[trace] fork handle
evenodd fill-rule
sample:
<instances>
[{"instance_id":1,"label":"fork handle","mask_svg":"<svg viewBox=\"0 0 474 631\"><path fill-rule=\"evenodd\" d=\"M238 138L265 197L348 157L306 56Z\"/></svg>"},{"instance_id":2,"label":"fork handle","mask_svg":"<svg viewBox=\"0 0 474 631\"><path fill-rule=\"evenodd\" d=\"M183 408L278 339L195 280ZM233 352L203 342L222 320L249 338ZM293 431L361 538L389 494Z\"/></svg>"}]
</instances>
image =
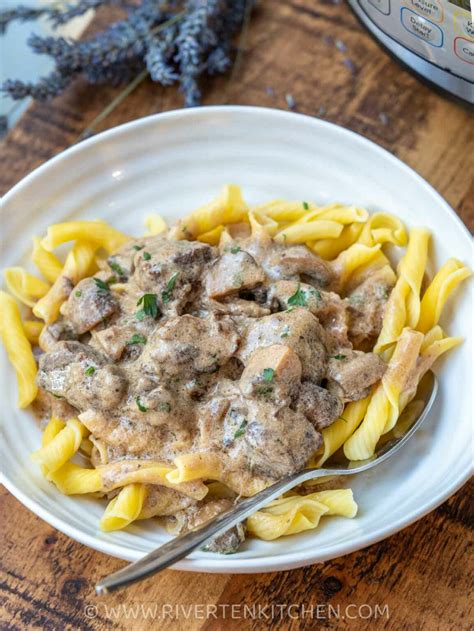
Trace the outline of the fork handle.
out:
<instances>
[{"instance_id":1,"label":"fork handle","mask_svg":"<svg viewBox=\"0 0 474 631\"><path fill-rule=\"evenodd\" d=\"M97 583L96 592L100 595L105 594L139 581L160 571L172 565L203 545L216 536L220 535L246 518L299 483L319 477L331 474L331 472L323 469L314 470L304 470L290 475L261 491L255 495L244 499L230 509L207 521L203 524L171 540L145 556L141 559L106 577Z\"/></svg>"}]
</instances>

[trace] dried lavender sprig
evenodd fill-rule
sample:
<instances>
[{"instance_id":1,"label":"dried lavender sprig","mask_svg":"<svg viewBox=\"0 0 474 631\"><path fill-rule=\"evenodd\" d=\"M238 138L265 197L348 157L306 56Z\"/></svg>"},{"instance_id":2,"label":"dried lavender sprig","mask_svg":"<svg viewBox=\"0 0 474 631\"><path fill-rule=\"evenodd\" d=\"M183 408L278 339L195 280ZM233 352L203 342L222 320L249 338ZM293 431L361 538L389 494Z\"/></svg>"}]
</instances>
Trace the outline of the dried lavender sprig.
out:
<instances>
[{"instance_id":1,"label":"dried lavender sprig","mask_svg":"<svg viewBox=\"0 0 474 631\"><path fill-rule=\"evenodd\" d=\"M61 37L43 37L36 35L30 36L28 42L33 51L39 54L46 54L53 57L59 69L77 72L84 71L92 65L108 66L127 62L128 60L145 55L150 34L154 27L171 17L161 9L166 4L166 0L155 0L153 12L149 7L147 2L130 10L128 19L119 21L111 25L103 32L89 39L77 43L68 41Z\"/></svg>"},{"instance_id":2,"label":"dried lavender sprig","mask_svg":"<svg viewBox=\"0 0 474 631\"><path fill-rule=\"evenodd\" d=\"M36 83L24 82L17 80L8 80L4 82L1 89L12 98L16 100L23 99L27 97L31 97L39 101L45 101L61 93L73 79L73 75L65 75L54 70L52 73L42 78Z\"/></svg>"},{"instance_id":3,"label":"dried lavender sprig","mask_svg":"<svg viewBox=\"0 0 474 631\"><path fill-rule=\"evenodd\" d=\"M69 3L59 8L50 10L49 14L49 18L53 26L56 27L65 24L74 18L82 15L91 10L95 10L103 6L113 5L127 8L129 4L128 0L80 0L77 4Z\"/></svg>"},{"instance_id":4,"label":"dried lavender sprig","mask_svg":"<svg viewBox=\"0 0 474 631\"><path fill-rule=\"evenodd\" d=\"M199 105L201 97L201 93L196 78L201 74L206 53L214 46L218 40L215 31L215 22L225 9L229 8L219 0L187 0L186 5L187 14L180 27L176 42L178 50L174 60L179 64L181 75L180 81L185 100L185 106L192 107Z\"/></svg>"},{"instance_id":5,"label":"dried lavender sprig","mask_svg":"<svg viewBox=\"0 0 474 631\"><path fill-rule=\"evenodd\" d=\"M8 26L15 21L23 22L36 20L41 17L46 17L51 24L55 28L68 22L72 19L82 15L90 10L94 10L107 5L117 5L126 8L130 6L129 0L80 0L76 3L69 3L64 6L48 6L37 8L24 5L20 5L13 9L0 12L0 34L4 34Z\"/></svg>"},{"instance_id":6,"label":"dried lavender sprig","mask_svg":"<svg viewBox=\"0 0 474 631\"><path fill-rule=\"evenodd\" d=\"M36 8L20 5L15 8L10 10L5 10L0 12L0 34L3 35L6 31L7 27L14 21L24 22L33 21L48 13L48 7L40 8Z\"/></svg>"}]
</instances>

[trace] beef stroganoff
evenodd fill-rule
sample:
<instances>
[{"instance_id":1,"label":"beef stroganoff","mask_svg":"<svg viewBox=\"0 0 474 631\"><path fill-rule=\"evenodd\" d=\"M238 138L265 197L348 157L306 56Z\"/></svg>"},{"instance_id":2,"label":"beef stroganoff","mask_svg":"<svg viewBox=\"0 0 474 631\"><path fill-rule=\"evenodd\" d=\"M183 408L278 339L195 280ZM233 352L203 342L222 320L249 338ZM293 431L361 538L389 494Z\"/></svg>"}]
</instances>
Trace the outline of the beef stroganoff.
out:
<instances>
[{"instance_id":1,"label":"beef stroganoff","mask_svg":"<svg viewBox=\"0 0 474 631\"><path fill-rule=\"evenodd\" d=\"M430 236L423 227L407 231L399 219L385 213L371 214L359 207L278 200L249 208L236 185L227 185L220 196L168 229L160 216L147 217L148 235L131 239L102 221L75 221L51 226L43 240L35 239L32 258L44 281L18 267L5 270L8 293L0 292L3 315L0 332L18 379L20 408L31 405L43 423L42 445L32 456L48 479L65 494L96 494L110 500L100 525L105 530L121 529L136 520L159 517L170 533L180 533L201 523L288 474L310 466L318 467L338 451L351 461L371 457L380 438L415 406L418 383L439 356L462 340L447 336L439 325L441 311L452 290L471 273L459 260L449 259L429 282L425 276ZM212 542L208 549L228 553L238 549L247 533L267 540L317 527L322 515L356 516L357 506L349 488L330 488L314 492L314 484L301 487L274 502ZM396 270L386 253L388 247L405 248ZM71 240L75 243L63 263L52 251ZM26 306L23 318L16 299Z\"/></svg>"}]
</instances>

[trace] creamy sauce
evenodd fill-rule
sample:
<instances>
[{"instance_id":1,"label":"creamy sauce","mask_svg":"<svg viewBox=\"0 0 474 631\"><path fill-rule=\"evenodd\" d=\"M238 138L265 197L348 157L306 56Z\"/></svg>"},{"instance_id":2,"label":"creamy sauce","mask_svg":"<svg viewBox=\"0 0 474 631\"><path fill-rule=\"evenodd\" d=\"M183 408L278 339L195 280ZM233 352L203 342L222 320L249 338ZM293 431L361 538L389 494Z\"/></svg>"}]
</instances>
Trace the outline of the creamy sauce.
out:
<instances>
[{"instance_id":1,"label":"creamy sauce","mask_svg":"<svg viewBox=\"0 0 474 631\"><path fill-rule=\"evenodd\" d=\"M63 306L61 319L44 331L39 342L44 352L39 361L38 385L78 415L93 435L93 463L151 460L172 464L176 457L191 452L215 457L222 464L224 481L235 493L245 495L285 475L303 468L322 441L320 430L338 418L345 402L362 398L383 373L386 365L376 356L353 348L371 347L381 327L383 311L394 280L389 274L370 275L346 297L340 290L338 272L304 246L285 247L274 243L267 235L255 240L234 228L235 239L219 249L200 242L172 241L160 236L133 240L109 259L103 270L72 288L68 301ZM168 488L161 497L149 493L148 513L169 516L189 508L189 499Z\"/></svg>"}]
</instances>

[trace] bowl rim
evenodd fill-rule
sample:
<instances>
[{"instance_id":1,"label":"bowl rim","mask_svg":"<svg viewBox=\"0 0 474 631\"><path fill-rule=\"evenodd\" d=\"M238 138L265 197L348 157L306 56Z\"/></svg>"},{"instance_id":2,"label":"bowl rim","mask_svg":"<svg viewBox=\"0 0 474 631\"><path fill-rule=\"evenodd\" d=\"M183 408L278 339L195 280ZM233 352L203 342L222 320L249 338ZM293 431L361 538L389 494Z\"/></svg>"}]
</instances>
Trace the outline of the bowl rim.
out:
<instances>
[{"instance_id":1,"label":"bowl rim","mask_svg":"<svg viewBox=\"0 0 474 631\"><path fill-rule=\"evenodd\" d=\"M303 114L274 108L234 105L216 105L190 109L176 109L147 116L111 128L66 149L33 170L12 187L2 198L2 206L12 201L16 195L22 192L62 161L70 157L86 153L95 146L111 139L157 122L211 116L215 113L230 115L268 116L283 121L295 121L318 128L330 128L332 134L348 137L361 148L368 148L375 157L379 155L393 164L435 199L437 203L454 221L466 240L472 245L471 235L462 220L441 195L414 169L385 149L362 135L333 123ZM318 555L317 559L305 555L305 551L284 552L267 556L243 558L233 555L232 560L220 557L216 560L200 552L198 557L192 555L176 564L173 569L202 572L245 573L285 570L325 561L359 550L388 537L416 521L434 509L456 492L471 477L473 466L468 466L465 470L461 470L455 479L440 492L430 496L424 503L408 512L397 520L368 533L357 537L357 544L337 543L327 546L325 555ZM17 487L6 471L0 470L0 481L21 503L50 525L83 544L104 553L130 561L142 557L141 553L114 542L104 540L89 534L69 524Z\"/></svg>"}]
</instances>

